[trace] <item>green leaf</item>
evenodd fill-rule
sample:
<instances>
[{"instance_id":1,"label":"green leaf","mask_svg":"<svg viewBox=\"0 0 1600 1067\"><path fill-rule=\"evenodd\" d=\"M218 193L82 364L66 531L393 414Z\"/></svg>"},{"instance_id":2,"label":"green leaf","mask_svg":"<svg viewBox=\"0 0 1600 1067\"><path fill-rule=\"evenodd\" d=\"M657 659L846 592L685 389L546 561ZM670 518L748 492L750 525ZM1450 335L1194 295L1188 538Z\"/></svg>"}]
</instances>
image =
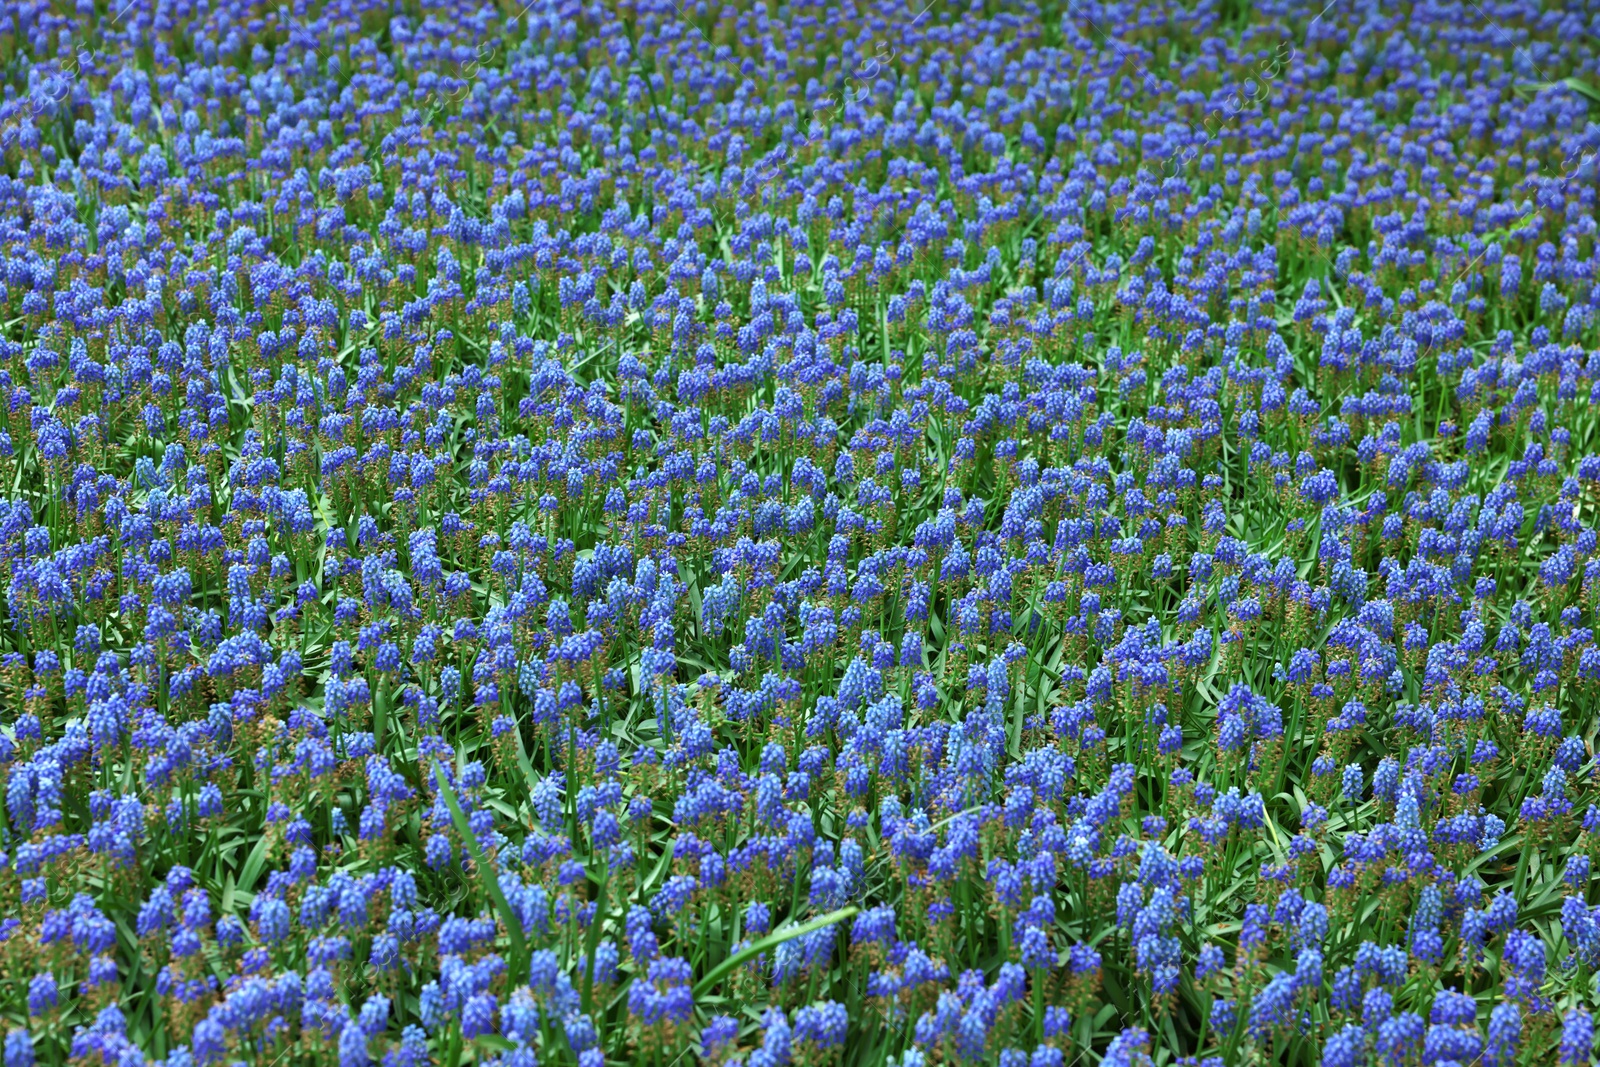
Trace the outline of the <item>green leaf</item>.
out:
<instances>
[{"instance_id":1,"label":"green leaf","mask_svg":"<svg viewBox=\"0 0 1600 1067\"><path fill-rule=\"evenodd\" d=\"M730 957L712 969L696 983L693 994L696 998L709 993L720 980L750 960L774 948L778 945L853 916L860 910L852 905L813 919L801 925L778 930L772 933Z\"/></svg>"},{"instance_id":2,"label":"green leaf","mask_svg":"<svg viewBox=\"0 0 1600 1067\"><path fill-rule=\"evenodd\" d=\"M1600 103L1600 89L1576 77L1568 77L1562 81L1571 90L1585 97L1593 103Z\"/></svg>"},{"instance_id":3,"label":"green leaf","mask_svg":"<svg viewBox=\"0 0 1600 1067\"><path fill-rule=\"evenodd\" d=\"M1536 93L1563 86L1586 98L1592 103L1600 103L1600 89L1576 77L1568 77L1557 81L1520 83L1517 87L1520 91Z\"/></svg>"},{"instance_id":4,"label":"green leaf","mask_svg":"<svg viewBox=\"0 0 1600 1067\"><path fill-rule=\"evenodd\" d=\"M521 922L498 884L454 791L444 774L442 765L435 763L435 778L440 792L450 812L453 824L473 859L480 882L493 903L507 931L510 944L508 965L511 982L515 985L525 980L527 963L526 942Z\"/></svg>"},{"instance_id":5,"label":"green leaf","mask_svg":"<svg viewBox=\"0 0 1600 1067\"><path fill-rule=\"evenodd\" d=\"M582 993L582 1007L585 1012L592 1012L592 1004L595 954L606 912L609 872L602 868L595 901L595 912L584 940L584 959L580 961L584 970L584 979Z\"/></svg>"},{"instance_id":6,"label":"green leaf","mask_svg":"<svg viewBox=\"0 0 1600 1067\"><path fill-rule=\"evenodd\" d=\"M266 862L268 837L263 834L257 841L240 874L237 885L240 890L251 891L264 868Z\"/></svg>"}]
</instances>

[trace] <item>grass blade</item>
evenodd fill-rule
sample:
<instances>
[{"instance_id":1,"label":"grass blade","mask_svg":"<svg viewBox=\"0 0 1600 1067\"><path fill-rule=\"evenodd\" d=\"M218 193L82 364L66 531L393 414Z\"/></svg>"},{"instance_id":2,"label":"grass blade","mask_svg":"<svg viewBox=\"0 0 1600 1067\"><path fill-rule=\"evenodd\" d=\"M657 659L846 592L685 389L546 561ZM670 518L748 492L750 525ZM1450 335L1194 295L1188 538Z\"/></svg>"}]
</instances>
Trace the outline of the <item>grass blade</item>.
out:
<instances>
[{"instance_id":1,"label":"grass blade","mask_svg":"<svg viewBox=\"0 0 1600 1067\"><path fill-rule=\"evenodd\" d=\"M777 930L728 958L708 972L694 987L694 996L698 998L710 992L720 980L753 958L785 942L854 916L860 909L853 904L796 926Z\"/></svg>"},{"instance_id":2,"label":"grass blade","mask_svg":"<svg viewBox=\"0 0 1600 1067\"><path fill-rule=\"evenodd\" d=\"M435 778L441 795L445 801L456 829L473 859L482 886L493 903L507 931L510 943L509 976L513 984L525 980L527 964L526 940L520 920L502 891L488 864L476 837L453 789L443 772L443 765L435 764Z\"/></svg>"}]
</instances>

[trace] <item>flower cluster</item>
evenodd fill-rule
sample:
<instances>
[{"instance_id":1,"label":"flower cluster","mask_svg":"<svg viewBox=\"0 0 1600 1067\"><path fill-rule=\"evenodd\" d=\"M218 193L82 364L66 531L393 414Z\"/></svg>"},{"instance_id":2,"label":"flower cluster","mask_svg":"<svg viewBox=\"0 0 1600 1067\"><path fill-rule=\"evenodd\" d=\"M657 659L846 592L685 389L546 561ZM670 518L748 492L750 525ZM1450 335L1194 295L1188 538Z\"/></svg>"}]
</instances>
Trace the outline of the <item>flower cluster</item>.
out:
<instances>
[{"instance_id":1,"label":"flower cluster","mask_svg":"<svg viewBox=\"0 0 1600 1067\"><path fill-rule=\"evenodd\" d=\"M1590 1064L1600 986L1600 769L1593 752L1600 681L1599 49L1592 12L1530 3L1304 4L527 3L17 0L0 11L0 971L4 1064L124 1067L706 1064L818 1067L1314 1064Z\"/></svg>"}]
</instances>

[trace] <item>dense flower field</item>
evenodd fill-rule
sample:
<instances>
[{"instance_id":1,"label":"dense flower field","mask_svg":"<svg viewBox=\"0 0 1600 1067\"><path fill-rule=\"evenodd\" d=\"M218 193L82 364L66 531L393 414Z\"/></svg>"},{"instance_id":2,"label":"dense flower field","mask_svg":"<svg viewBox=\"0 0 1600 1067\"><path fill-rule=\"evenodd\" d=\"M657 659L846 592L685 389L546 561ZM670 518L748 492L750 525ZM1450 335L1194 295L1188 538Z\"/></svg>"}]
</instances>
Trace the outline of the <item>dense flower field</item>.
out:
<instances>
[{"instance_id":1,"label":"dense flower field","mask_svg":"<svg viewBox=\"0 0 1600 1067\"><path fill-rule=\"evenodd\" d=\"M729 1064L769 1067L1590 1064L1600 954L1597 702L1600 691L1600 295L1596 239L1600 5L1505 3L859 3L510 0L495 8L388 0L21 0L0 9L0 557L0 1007L5 1067Z\"/></svg>"}]
</instances>

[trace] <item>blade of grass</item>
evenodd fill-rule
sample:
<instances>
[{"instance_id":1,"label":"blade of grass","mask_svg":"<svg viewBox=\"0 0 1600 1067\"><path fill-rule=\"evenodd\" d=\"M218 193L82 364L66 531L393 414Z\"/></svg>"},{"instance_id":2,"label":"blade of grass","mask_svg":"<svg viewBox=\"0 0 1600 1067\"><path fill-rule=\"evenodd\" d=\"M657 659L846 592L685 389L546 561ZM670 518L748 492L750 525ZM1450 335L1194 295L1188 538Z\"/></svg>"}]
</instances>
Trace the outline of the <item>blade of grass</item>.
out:
<instances>
[{"instance_id":1,"label":"blade of grass","mask_svg":"<svg viewBox=\"0 0 1600 1067\"><path fill-rule=\"evenodd\" d=\"M775 931L725 960L712 969L696 983L693 995L697 998L710 992L721 979L736 970L745 963L780 944L851 917L860 910L854 905L842 908L799 925Z\"/></svg>"},{"instance_id":2,"label":"blade of grass","mask_svg":"<svg viewBox=\"0 0 1600 1067\"><path fill-rule=\"evenodd\" d=\"M473 859L480 881L506 928L510 944L509 977L513 985L526 979L527 962L526 941L520 920L492 873L476 837L452 787L444 775L442 765L435 764L435 778L441 795L445 801L456 829Z\"/></svg>"}]
</instances>

